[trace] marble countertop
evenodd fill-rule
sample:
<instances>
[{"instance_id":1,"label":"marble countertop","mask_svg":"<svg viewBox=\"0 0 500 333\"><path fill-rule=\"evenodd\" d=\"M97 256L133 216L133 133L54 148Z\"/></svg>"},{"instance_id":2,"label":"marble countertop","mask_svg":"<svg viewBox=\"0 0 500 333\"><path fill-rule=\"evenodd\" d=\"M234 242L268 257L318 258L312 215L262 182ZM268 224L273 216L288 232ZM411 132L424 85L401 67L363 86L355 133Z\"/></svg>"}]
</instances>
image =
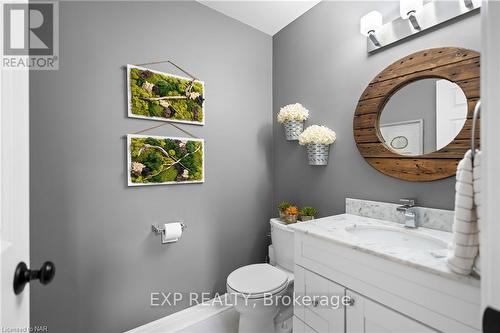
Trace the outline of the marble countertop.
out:
<instances>
[{"instance_id":1,"label":"marble countertop","mask_svg":"<svg viewBox=\"0 0 500 333\"><path fill-rule=\"evenodd\" d=\"M293 230L300 232L330 241L370 254L389 260L410 266L420 270L458 281L476 286L480 285L479 279L473 276L462 276L451 271L447 266L445 257L446 253L445 246L452 240L452 234L449 232L425 228L421 227L417 229L406 229L402 224L371 218L348 214L342 214L314 220L289 225L287 226ZM347 230L358 227L370 227L372 226L381 226L384 228L392 229L396 228L407 234L417 234L421 235L423 240L429 239L438 244L442 244L443 249L432 251L428 249L412 248L400 246L391 246L382 242L372 241L358 237L355 233Z\"/></svg>"}]
</instances>

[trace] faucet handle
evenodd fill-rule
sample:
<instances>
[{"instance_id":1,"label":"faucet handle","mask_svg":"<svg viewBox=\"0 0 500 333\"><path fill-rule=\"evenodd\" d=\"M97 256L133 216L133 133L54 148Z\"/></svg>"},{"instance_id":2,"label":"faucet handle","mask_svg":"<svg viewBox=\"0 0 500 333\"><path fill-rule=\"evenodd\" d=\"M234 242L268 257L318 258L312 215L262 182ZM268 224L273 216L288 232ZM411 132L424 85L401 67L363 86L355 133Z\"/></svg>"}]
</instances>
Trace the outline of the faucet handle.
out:
<instances>
[{"instance_id":1,"label":"faucet handle","mask_svg":"<svg viewBox=\"0 0 500 333\"><path fill-rule=\"evenodd\" d=\"M411 207L415 206L416 202L416 199L412 198L403 198L399 200L401 204L405 205L409 207Z\"/></svg>"}]
</instances>

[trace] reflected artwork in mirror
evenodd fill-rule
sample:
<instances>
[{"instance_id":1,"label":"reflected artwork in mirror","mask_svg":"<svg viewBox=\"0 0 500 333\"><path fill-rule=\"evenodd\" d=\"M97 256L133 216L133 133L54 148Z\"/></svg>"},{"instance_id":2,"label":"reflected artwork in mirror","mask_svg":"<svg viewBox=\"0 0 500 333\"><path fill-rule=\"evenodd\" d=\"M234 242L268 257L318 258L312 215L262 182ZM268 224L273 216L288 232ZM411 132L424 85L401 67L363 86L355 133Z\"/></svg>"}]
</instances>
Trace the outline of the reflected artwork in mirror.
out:
<instances>
[{"instance_id":1,"label":"reflected artwork in mirror","mask_svg":"<svg viewBox=\"0 0 500 333\"><path fill-rule=\"evenodd\" d=\"M379 129L386 146L397 154L409 156L418 156L435 152L445 147L454 140L465 124L468 110L467 99L463 91L457 84L441 78L428 78L414 81L403 87L391 96L382 111L379 122Z\"/></svg>"}]
</instances>

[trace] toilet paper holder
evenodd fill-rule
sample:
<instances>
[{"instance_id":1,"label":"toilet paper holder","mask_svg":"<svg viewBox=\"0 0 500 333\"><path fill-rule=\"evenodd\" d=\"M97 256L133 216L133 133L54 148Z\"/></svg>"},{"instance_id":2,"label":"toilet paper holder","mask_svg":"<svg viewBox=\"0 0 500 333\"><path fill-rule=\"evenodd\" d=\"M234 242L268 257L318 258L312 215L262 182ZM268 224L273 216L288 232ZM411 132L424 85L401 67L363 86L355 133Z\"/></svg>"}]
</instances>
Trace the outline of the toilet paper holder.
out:
<instances>
[{"instance_id":1,"label":"toilet paper holder","mask_svg":"<svg viewBox=\"0 0 500 333\"><path fill-rule=\"evenodd\" d=\"M154 224L150 227L152 227L152 232L156 234L157 235L161 235L162 243L163 244L167 243L171 243L173 241L165 241L165 229L162 225L158 224ZM181 225L182 232L183 232L187 229L187 225L181 220L176 221L166 222L167 223L180 223Z\"/></svg>"}]
</instances>

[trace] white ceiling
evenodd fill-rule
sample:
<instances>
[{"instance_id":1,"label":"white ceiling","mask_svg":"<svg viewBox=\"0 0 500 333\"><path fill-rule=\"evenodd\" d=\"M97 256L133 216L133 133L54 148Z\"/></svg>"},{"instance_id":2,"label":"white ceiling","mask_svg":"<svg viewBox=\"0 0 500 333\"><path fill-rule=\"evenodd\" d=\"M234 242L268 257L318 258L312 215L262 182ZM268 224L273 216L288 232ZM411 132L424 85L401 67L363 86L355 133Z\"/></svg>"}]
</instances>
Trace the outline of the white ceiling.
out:
<instances>
[{"instance_id":1,"label":"white ceiling","mask_svg":"<svg viewBox=\"0 0 500 333\"><path fill-rule=\"evenodd\" d=\"M322 0L289 1L291 0L270 0L266 1L262 0L256 1L240 0L226 1L198 0L198 2L261 31L272 36L321 1Z\"/></svg>"}]
</instances>

